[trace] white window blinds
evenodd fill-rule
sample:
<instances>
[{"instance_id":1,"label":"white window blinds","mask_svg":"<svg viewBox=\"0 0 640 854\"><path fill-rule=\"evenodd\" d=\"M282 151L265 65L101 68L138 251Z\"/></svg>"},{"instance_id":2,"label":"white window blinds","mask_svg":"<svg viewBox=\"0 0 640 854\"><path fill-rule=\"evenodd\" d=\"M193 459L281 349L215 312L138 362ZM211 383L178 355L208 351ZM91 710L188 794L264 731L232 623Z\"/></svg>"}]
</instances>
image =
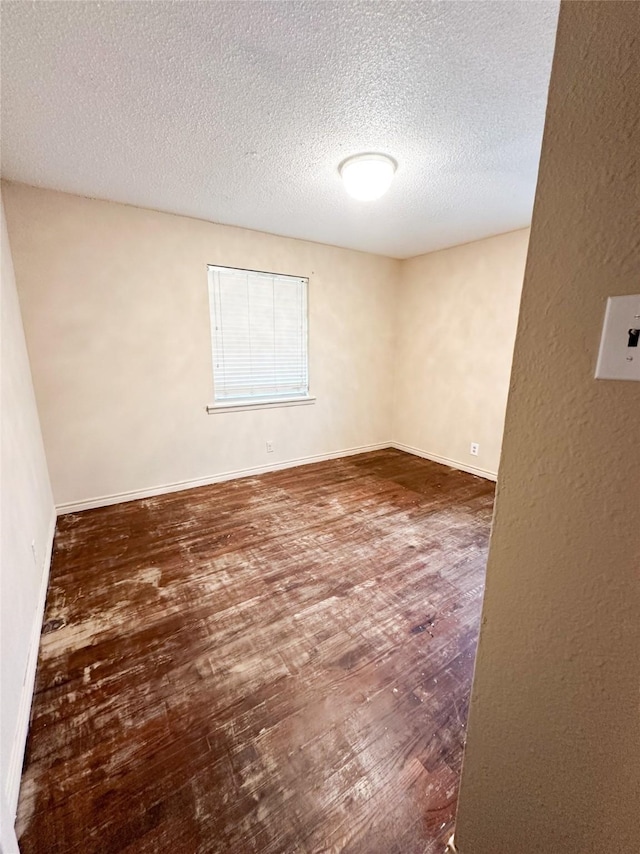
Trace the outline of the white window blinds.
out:
<instances>
[{"instance_id":1,"label":"white window blinds","mask_svg":"<svg viewBox=\"0 0 640 854\"><path fill-rule=\"evenodd\" d=\"M214 401L227 403L304 397L308 395L307 314L307 293L308 279L211 265L208 270L214 377Z\"/></svg>"}]
</instances>

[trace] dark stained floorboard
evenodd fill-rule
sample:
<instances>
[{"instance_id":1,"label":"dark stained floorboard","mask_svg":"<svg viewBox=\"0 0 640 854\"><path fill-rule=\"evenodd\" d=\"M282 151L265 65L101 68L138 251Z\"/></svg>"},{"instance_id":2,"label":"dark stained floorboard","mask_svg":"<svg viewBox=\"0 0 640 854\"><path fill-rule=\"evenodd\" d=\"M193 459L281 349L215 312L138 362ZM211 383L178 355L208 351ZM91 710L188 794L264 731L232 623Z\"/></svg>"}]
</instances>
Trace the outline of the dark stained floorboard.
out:
<instances>
[{"instance_id":1,"label":"dark stained floorboard","mask_svg":"<svg viewBox=\"0 0 640 854\"><path fill-rule=\"evenodd\" d=\"M145 854L170 851L182 854L309 854L316 851L360 854L441 854L453 824L495 486L487 481L391 449L60 517L58 524L18 816L18 831L22 854Z\"/></svg>"}]
</instances>

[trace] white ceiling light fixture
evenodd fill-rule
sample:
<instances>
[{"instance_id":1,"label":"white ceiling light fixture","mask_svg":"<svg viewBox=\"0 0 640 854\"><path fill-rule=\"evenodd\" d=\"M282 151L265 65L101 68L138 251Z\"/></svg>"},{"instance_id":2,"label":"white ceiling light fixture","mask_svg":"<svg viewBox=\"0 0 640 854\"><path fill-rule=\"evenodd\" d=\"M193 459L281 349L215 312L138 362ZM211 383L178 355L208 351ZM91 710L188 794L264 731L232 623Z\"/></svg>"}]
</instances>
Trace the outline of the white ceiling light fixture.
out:
<instances>
[{"instance_id":1,"label":"white ceiling light fixture","mask_svg":"<svg viewBox=\"0 0 640 854\"><path fill-rule=\"evenodd\" d=\"M340 164L339 171L347 191L353 198L364 201L368 201L380 198L389 189L397 167L397 162L387 155L375 153L366 153L349 157Z\"/></svg>"}]
</instances>

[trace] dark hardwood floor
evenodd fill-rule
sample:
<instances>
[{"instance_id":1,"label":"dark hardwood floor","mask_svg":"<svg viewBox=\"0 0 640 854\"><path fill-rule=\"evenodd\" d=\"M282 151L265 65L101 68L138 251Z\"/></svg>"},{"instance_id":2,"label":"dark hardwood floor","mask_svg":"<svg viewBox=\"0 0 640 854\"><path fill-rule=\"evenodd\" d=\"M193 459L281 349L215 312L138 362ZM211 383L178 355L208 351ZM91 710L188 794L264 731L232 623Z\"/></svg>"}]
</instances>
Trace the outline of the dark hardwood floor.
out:
<instances>
[{"instance_id":1,"label":"dark hardwood floor","mask_svg":"<svg viewBox=\"0 0 640 854\"><path fill-rule=\"evenodd\" d=\"M22 854L147 854L345 852L368 854L442 854L453 824L481 602L494 484L391 449L61 517L58 523L17 826Z\"/></svg>"}]
</instances>

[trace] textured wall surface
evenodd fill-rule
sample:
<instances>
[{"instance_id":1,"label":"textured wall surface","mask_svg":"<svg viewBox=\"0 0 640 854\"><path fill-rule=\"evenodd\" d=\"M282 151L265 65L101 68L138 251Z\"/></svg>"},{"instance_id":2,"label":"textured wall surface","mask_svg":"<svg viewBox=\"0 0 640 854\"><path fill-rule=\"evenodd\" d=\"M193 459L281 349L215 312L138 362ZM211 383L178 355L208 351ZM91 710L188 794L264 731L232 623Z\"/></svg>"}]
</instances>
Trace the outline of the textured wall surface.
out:
<instances>
[{"instance_id":1,"label":"textured wall surface","mask_svg":"<svg viewBox=\"0 0 640 854\"><path fill-rule=\"evenodd\" d=\"M526 226L530 223L558 5L557 1L513 3L316 2L218 2L156 3L2 3L2 62L3 176L15 181L401 258ZM400 166L390 193L374 204L359 203L346 196L337 167L349 155L375 149L396 157Z\"/></svg>"},{"instance_id":2,"label":"textured wall surface","mask_svg":"<svg viewBox=\"0 0 640 854\"><path fill-rule=\"evenodd\" d=\"M528 240L528 229L515 232L403 261L399 292L392 434L394 441L463 466L473 466L496 475L498 467L513 348ZM470 455L470 442L480 443L479 456Z\"/></svg>"},{"instance_id":3,"label":"textured wall surface","mask_svg":"<svg viewBox=\"0 0 640 854\"><path fill-rule=\"evenodd\" d=\"M38 638L43 575L50 550L53 531L54 509L28 360L4 212L2 207L1 281L1 456L0 617L0 645L2 650L0 676L0 796L8 813L15 811L29 709L23 702L23 684L35 676L35 669L26 677L31 642Z\"/></svg>"},{"instance_id":4,"label":"textured wall surface","mask_svg":"<svg viewBox=\"0 0 640 854\"><path fill-rule=\"evenodd\" d=\"M569 3L562 6L511 382L497 500L456 834L461 854L593 854L640 851L640 717L638 707L640 676L640 499L640 383L594 380L594 373L607 296L640 291L640 229L638 225L638 158L640 150L639 3Z\"/></svg>"},{"instance_id":5,"label":"textured wall surface","mask_svg":"<svg viewBox=\"0 0 640 854\"><path fill-rule=\"evenodd\" d=\"M150 211L7 183L3 189L33 374L56 504L62 504L213 476L217 474L390 441L394 297L399 261ZM310 392L318 397L315 405L206 415L205 406L212 402L212 373L206 263L309 276L310 350ZM274 442L274 452L266 454L266 440Z\"/></svg>"}]
</instances>

